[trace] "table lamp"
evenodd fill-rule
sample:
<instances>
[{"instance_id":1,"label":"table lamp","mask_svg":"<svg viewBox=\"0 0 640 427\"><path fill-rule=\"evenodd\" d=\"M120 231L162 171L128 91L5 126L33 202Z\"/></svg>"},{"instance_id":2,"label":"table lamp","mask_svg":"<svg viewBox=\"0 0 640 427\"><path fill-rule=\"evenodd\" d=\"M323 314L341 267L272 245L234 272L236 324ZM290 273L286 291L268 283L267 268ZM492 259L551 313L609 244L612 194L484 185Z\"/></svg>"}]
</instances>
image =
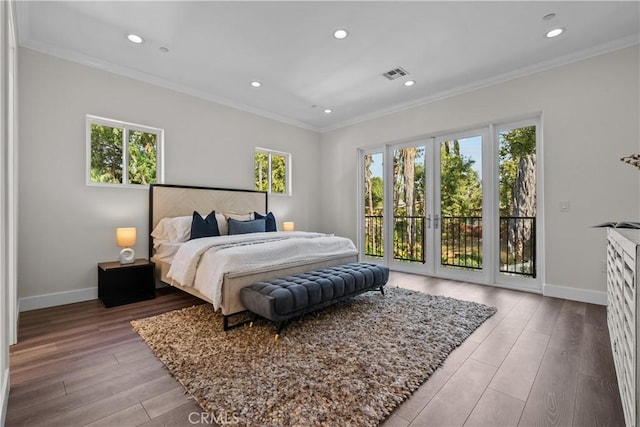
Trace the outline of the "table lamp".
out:
<instances>
[{"instance_id":1,"label":"table lamp","mask_svg":"<svg viewBox=\"0 0 640 427\"><path fill-rule=\"evenodd\" d=\"M294 231L294 222L283 222L283 227L284 231Z\"/></svg>"},{"instance_id":2,"label":"table lamp","mask_svg":"<svg viewBox=\"0 0 640 427\"><path fill-rule=\"evenodd\" d=\"M136 227L129 227L125 228L116 228L116 234L117 246L125 248L121 250L119 258L121 264L130 264L134 262L135 258L135 253L131 246L134 246L136 242Z\"/></svg>"}]
</instances>

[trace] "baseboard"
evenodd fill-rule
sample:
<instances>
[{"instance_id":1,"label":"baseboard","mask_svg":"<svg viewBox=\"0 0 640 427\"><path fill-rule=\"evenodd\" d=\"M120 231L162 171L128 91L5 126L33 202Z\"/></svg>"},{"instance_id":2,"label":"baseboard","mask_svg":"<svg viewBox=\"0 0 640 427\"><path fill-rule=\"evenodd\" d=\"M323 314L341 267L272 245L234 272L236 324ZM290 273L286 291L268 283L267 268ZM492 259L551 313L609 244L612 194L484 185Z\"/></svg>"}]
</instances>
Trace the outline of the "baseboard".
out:
<instances>
[{"instance_id":1,"label":"baseboard","mask_svg":"<svg viewBox=\"0 0 640 427\"><path fill-rule=\"evenodd\" d=\"M606 306L607 304L607 295L606 291L597 291L580 289L548 284L543 284L543 295L546 296L582 302Z\"/></svg>"},{"instance_id":2,"label":"baseboard","mask_svg":"<svg viewBox=\"0 0 640 427\"><path fill-rule=\"evenodd\" d=\"M0 398L1 399L0 426L5 426L7 409L9 396L9 370L8 368L2 373L1 384L2 388Z\"/></svg>"},{"instance_id":3,"label":"baseboard","mask_svg":"<svg viewBox=\"0 0 640 427\"><path fill-rule=\"evenodd\" d=\"M98 298L98 290L97 286L92 288L88 288L70 291L40 295L29 297L24 297L19 299L19 306L20 312L56 306L73 303L91 300Z\"/></svg>"}]
</instances>

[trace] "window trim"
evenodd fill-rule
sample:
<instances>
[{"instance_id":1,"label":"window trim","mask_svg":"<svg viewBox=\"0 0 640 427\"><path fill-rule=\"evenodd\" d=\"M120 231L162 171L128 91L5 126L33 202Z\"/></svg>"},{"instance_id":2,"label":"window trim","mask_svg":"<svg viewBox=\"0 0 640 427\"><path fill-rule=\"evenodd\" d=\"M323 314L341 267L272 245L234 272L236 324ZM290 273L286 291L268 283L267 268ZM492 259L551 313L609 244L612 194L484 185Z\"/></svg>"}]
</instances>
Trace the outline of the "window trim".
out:
<instances>
[{"instance_id":1,"label":"window trim","mask_svg":"<svg viewBox=\"0 0 640 427\"><path fill-rule=\"evenodd\" d=\"M85 136L86 154L85 175L86 173L86 185L91 186L121 188L127 188L148 189L150 185L136 184L128 183L128 169L129 159L128 148L129 140L128 136L130 131L138 131L146 133L155 134L157 146L156 151L156 183L160 184L164 183L164 130L162 129L139 124L86 114L86 132ZM95 124L123 129L123 183L104 183L96 182L91 180L91 125Z\"/></svg>"},{"instance_id":2,"label":"window trim","mask_svg":"<svg viewBox=\"0 0 640 427\"><path fill-rule=\"evenodd\" d=\"M280 196L292 196L292 181L291 177L292 171L292 155L289 153L260 147L256 147L254 154L254 169L255 167L255 154L260 153L268 155L268 179L267 192L269 195ZM271 164L273 155L280 156L285 158L285 188L287 190L283 193L272 192L272 169ZM255 187L255 175L254 177L254 189Z\"/></svg>"}]
</instances>

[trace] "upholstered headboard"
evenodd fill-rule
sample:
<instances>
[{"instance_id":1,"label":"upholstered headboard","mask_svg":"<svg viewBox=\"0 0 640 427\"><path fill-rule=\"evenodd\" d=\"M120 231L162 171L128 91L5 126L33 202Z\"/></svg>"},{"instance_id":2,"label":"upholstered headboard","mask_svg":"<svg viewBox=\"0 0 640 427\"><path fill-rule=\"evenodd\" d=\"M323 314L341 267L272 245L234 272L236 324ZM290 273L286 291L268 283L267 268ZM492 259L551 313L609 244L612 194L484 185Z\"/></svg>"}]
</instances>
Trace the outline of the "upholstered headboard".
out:
<instances>
[{"instance_id":1,"label":"upholstered headboard","mask_svg":"<svg viewBox=\"0 0 640 427\"><path fill-rule=\"evenodd\" d=\"M152 184L149 191L149 234L162 218L192 215L194 210L206 215L213 210L220 212L233 212L237 213L258 212L264 213L268 212L268 206L267 193L259 191L234 189L228 189L180 185ZM149 259L153 254L153 239L149 236Z\"/></svg>"}]
</instances>

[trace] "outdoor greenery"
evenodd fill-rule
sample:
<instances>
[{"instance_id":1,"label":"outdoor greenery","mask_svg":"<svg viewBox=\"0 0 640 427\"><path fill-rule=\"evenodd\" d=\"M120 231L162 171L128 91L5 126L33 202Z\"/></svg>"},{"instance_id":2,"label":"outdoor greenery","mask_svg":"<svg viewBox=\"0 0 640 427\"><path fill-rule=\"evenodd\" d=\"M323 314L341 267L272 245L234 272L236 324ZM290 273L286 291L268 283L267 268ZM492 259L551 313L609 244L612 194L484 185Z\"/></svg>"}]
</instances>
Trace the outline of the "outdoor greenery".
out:
<instances>
[{"instance_id":1,"label":"outdoor greenery","mask_svg":"<svg viewBox=\"0 0 640 427\"><path fill-rule=\"evenodd\" d=\"M501 216L514 216L516 205L514 198L514 189L516 185L518 166L521 159L531 156L535 156L536 148L536 141L535 126L517 128L504 133L500 134L499 159L500 168L499 207Z\"/></svg>"},{"instance_id":2,"label":"outdoor greenery","mask_svg":"<svg viewBox=\"0 0 640 427\"><path fill-rule=\"evenodd\" d=\"M287 194L287 156L260 151L256 151L255 156L254 179L255 177L255 189L259 191L269 191L272 193ZM271 187L269 190L269 177L271 171ZM271 163L269 165L269 159L271 159Z\"/></svg>"},{"instance_id":3,"label":"outdoor greenery","mask_svg":"<svg viewBox=\"0 0 640 427\"><path fill-rule=\"evenodd\" d=\"M91 123L91 181L98 183L113 183L122 184L124 179L123 154L125 144L124 138L125 128L115 127ZM128 130L127 153L128 154L127 183L146 185L156 182L157 175L157 135L140 131Z\"/></svg>"},{"instance_id":4,"label":"outdoor greenery","mask_svg":"<svg viewBox=\"0 0 640 427\"><path fill-rule=\"evenodd\" d=\"M461 144L466 144L468 140L451 140L440 144L441 242L442 264L465 268L482 268L482 180L475 159L461 151ZM519 263L518 273L531 274L534 256L531 226L534 222L535 212L535 173L536 127L532 126L513 129L500 134L499 159L499 201L501 236L501 260L508 264ZM394 260L424 261L423 251L425 211L425 180L424 147L411 147L393 151L393 220ZM373 256L383 256L383 177L373 175L372 170L383 170L375 161L382 162L382 153L364 156L365 239L366 253Z\"/></svg>"},{"instance_id":5,"label":"outdoor greenery","mask_svg":"<svg viewBox=\"0 0 640 427\"><path fill-rule=\"evenodd\" d=\"M460 140L445 141L440 145L441 216L441 264L445 265L468 268L482 268L482 263L481 225L482 209L482 183L478 171L474 168L475 160L461 153Z\"/></svg>"}]
</instances>

